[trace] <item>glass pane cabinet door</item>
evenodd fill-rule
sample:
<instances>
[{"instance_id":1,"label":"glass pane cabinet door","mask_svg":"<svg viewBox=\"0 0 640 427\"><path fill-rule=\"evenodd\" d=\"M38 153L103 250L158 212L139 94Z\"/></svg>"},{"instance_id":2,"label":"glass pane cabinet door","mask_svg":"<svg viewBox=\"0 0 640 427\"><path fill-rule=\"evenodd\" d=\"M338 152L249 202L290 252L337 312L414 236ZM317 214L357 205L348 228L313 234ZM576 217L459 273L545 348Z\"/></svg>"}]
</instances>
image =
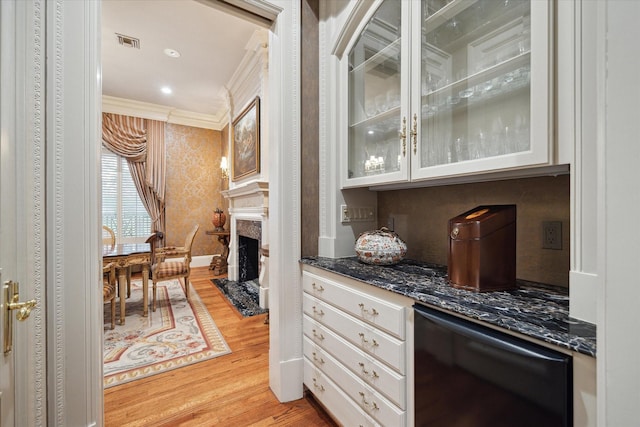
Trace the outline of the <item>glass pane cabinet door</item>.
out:
<instances>
[{"instance_id":1,"label":"glass pane cabinet door","mask_svg":"<svg viewBox=\"0 0 640 427\"><path fill-rule=\"evenodd\" d=\"M396 0L386 0L380 6L360 34L348 55L348 172L347 179L352 180L362 178L373 177L371 181L377 176L398 172L401 167L401 141L399 137L401 106L401 3Z\"/></svg>"},{"instance_id":2,"label":"glass pane cabinet door","mask_svg":"<svg viewBox=\"0 0 640 427\"><path fill-rule=\"evenodd\" d=\"M528 152L531 148L530 132L531 104L531 2L522 0L421 0L421 40L420 87L412 90L414 94L419 91L420 107L419 157L411 160L419 163L419 168L458 164Z\"/></svg>"}]
</instances>

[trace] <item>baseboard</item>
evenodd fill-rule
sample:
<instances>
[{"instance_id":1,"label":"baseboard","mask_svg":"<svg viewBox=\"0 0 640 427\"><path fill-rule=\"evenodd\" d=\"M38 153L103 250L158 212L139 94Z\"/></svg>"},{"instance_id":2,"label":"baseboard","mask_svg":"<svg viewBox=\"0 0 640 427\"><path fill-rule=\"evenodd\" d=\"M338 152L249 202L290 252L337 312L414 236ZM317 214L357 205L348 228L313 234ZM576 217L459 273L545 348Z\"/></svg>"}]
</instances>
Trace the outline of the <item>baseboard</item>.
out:
<instances>
[{"instance_id":1,"label":"baseboard","mask_svg":"<svg viewBox=\"0 0 640 427\"><path fill-rule=\"evenodd\" d=\"M570 295L570 303L569 312L571 317L595 324L597 324L597 309L599 278L596 274L585 273L576 271L569 271Z\"/></svg>"},{"instance_id":2,"label":"baseboard","mask_svg":"<svg viewBox=\"0 0 640 427\"><path fill-rule=\"evenodd\" d=\"M190 265L192 268L197 267L207 267L210 265L212 257L220 254L217 254L213 255L206 255L196 256L192 257L192 260Z\"/></svg>"},{"instance_id":3,"label":"baseboard","mask_svg":"<svg viewBox=\"0 0 640 427\"><path fill-rule=\"evenodd\" d=\"M270 380L269 387L281 403L297 400L303 397L303 360L301 357L285 361L276 361L272 360L274 354L270 354L269 372Z\"/></svg>"}]
</instances>

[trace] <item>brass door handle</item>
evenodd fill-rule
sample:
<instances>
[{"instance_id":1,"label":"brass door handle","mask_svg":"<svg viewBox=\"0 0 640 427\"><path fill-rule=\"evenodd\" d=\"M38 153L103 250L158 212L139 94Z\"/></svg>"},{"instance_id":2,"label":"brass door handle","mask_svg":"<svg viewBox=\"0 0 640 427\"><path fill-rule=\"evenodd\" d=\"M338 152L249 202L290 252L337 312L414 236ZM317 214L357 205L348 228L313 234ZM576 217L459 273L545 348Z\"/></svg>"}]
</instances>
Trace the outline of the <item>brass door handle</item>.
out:
<instances>
[{"instance_id":1,"label":"brass door handle","mask_svg":"<svg viewBox=\"0 0 640 427\"><path fill-rule=\"evenodd\" d=\"M414 155L417 154L417 114L414 113L413 119L413 123L410 134L411 134L412 141L413 143Z\"/></svg>"},{"instance_id":2,"label":"brass door handle","mask_svg":"<svg viewBox=\"0 0 640 427\"><path fill-rule=\"evenodd\" d=\"M37 304L36 300L31 300L24 302L19 302L19 286L18 282L8 281L3 284L6 310L4 312L4 353L8 354L12 349L13 318L10 313L14 310L17 310L16 319L20 321L24 321L29 317L32 310Z\"/></svg>"},{"instance_id":3,"label":"brass door handle","mask_svg":"<svg viewBox=\"0 0 640 427\"><path fill-rule=\"evenodd\" d=\"M8 303L8 310L19 310L16 314L17 320L22 321L26 320L29 316L31 311L36 305L36 300L32 300L24 302Z\"/></svg>"}]
</instances>

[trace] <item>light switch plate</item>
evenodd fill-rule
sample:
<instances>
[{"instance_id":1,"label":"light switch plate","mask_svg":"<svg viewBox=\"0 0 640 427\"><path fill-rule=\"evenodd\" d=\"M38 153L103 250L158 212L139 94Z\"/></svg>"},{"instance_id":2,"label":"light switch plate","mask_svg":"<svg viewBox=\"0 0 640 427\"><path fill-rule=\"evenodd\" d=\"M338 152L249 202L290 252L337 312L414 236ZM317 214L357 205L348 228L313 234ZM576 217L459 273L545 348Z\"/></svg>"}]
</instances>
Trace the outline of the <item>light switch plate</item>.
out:
<instances>
[{"instance_id":1,"label":"light switch plate","mask_svg":"<svg viewBox=\"0 0 640 427\"><path fill-rule=\"evenodd\" d=\"M340 205L340 220L342 223L375 221L377 217L376 212L376 208L372 207L353 206L347 205Z\"/></svg>"}]
</instances>

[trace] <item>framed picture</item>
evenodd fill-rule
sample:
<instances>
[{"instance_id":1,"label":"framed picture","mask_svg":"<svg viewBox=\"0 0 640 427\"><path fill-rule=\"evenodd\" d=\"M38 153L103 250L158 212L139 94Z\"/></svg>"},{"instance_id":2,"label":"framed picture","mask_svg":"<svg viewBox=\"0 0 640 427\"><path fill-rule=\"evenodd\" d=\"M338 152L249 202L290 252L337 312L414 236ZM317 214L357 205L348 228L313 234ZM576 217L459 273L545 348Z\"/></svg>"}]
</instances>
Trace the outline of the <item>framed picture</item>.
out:
<instances>
[{"instance_id":1,"label":"framed picture","mask_svg":"<svg viewBox=\"0 0 640 427\"><path fill-rule=\"evenodd\" d=\"M239 115L232 123L232 180L235 181L259 172L260 162L260 100L257 96Z\"/></svg>"}]
</instances>

